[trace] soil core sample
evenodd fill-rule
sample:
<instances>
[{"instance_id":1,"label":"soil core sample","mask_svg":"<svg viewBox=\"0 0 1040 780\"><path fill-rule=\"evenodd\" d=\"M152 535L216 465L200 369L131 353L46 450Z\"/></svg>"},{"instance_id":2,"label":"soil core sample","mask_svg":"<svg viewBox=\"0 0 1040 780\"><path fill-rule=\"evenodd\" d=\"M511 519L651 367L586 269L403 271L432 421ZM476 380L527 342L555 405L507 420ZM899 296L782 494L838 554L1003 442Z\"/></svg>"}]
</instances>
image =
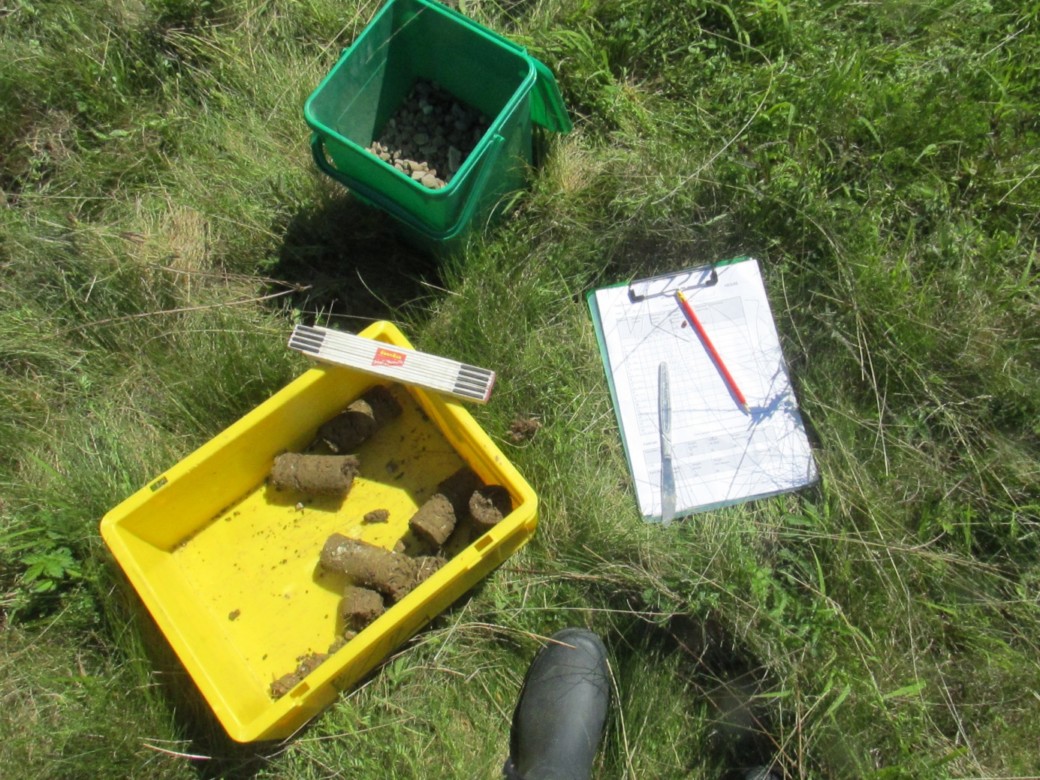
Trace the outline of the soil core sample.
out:
<instances>
[{"instance_id":1,"label":"soil core sample","mask_svg":"<svg viewBox=\"0 0 1040 780\"><path fill-rule=\"evenodd\" d=\"M484 486L479 476L469 466L464 466L442 481L438 486L436 492L444 496L450 501L455 513L456 519L464 519L468 512L470 498L474 491Z\"/></svg>"},{"instance_id":2,"label":"soil core sample","mask_svg":"<svg viewBox=\"0 0 1040 780\"><path fill-rule=\"evenodd\" d=\"M295 453L285 453L276 457L270 475L271 485L279 490L292 490L313 495L345 495L349 492L360 465L356 456L314 455Z\"/></svg>"},{"instance_id":3,"label":"soil core sample","mask_svg":"<svg viewBox=\"0 0 1040 780\"><path fill-rule=\"evenodd\" d=\"M332 534L321 550L320 561L325 568L345 574L357 585L376 590L397 602L414 587L417 571L417 563L411 558L359 540L351 539L341 534Z\"/></svg>"},{"instance_id":4,"label":"soil core sample","mask_svg":"<svg viewBox=\"0 0 1040 780\"><path fill-rule=\"evenodd\" d=\"M327 445L331 451L341 454L354 451L380 428L401 414L403 409L386 386L377 385L363 394L342 412L322 425L317 431L317 439Z\"/></svg>"},{"instance_id":5,"label":"soil core sample","mask_svg":"<svg viewBox=\"0 0 1040 780\"><path fill-rule=\"evenodd\" d=\"M456 514L451 501L443 494L437 493L425 502L409 520L409 528L415 535L434 548L440 548L451 534L456 525Z\"/></svg>"},{"instance_id":6,"label":"soil core sample","mask_svg":"<svg viewBox=\"0 0 1040 780\"><path fill-rule=\"evenodd\" d=\"M490 485L481 487L472 493L469 500L469 513L472 520L478 529L482 531L488 530L499 522L512 511L511 499L507 490L500 485Z\"/></svg>"},{"instance_id":7,"label":"soil core sample","mask_svg":"<svg viewBox=\"0 0 1040 780\"><path fill-rule=\"evenodd\" d=\"M344 634L345 638L351 638L381 615L385 610L382 594L377 591L363 587L351 585L346 587L339 609L339 613L344 625Z\"/></svg>"}]
</instances>

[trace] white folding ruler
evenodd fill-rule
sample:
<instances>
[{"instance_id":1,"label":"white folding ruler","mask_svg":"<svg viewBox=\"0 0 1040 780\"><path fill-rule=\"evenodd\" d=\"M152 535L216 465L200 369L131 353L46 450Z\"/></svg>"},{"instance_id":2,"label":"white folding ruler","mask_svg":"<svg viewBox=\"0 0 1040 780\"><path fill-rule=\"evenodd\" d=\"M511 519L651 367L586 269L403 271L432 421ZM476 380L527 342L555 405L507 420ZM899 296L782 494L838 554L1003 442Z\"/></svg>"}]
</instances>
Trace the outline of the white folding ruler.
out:
<instances>
[{"instance_id":1,"label":"white folding ruler","mask_svg":"<svg viewBox=\"0 0 1040 780\"><path fill-rule=\"evenodd\" d=\"M351 334L322 327L296 325L287 346L321 361L355 369L394 380L438 391L465 400L481 403L487 403L494 385L496 376L494 371L465 364L451 359L393 345Z\"/></svg>"}]
</instances>

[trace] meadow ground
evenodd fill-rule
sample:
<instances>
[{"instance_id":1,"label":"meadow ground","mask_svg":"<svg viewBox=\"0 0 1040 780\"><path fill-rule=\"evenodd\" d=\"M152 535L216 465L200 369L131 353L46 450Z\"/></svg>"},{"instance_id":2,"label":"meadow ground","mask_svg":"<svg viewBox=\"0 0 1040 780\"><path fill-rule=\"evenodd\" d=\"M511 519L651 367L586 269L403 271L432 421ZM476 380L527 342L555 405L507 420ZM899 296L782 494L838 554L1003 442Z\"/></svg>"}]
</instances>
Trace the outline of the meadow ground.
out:
<instances>
[{"instance_id":1,"label":"meadow ground","mask_svg":"<svg viewBox=\"0 0 1040 780\"><path fill-rule=\"evenodd\" d=\"M0 20L0 776L26 778L317 778L496 777L507 749L510 712L527 663L543 637L567 625L586 625L605 637L616 681L615 702L595 775L602 778L716 778L740 761L772 760L792 778L1008 778L1040 775L1040 535L1040 290L1037 283L1040 187L1040 5L1003 0L809 1L459 0L465 14L521 43L557 75L575 130L550 137L529 186L457 256L441 262L403 245L391 225L314 169L302 103L380 6L373 0L7 0ZM138 606L98 534L105 512L298 375L308 363L284 346L294 322L320 322L353 331L380 317L396 321L417 346L499 371L493 402L473 413L541 496L540 526L532 542L293 739L274 745L232 745L199 702ZM663 530L639 520L584 295L596 286L744 253L758 257L822 477L815 489L700 515ZM534 436L517 444L508 435L517 418L541 421Z\"/></svg>"}]
</instances>

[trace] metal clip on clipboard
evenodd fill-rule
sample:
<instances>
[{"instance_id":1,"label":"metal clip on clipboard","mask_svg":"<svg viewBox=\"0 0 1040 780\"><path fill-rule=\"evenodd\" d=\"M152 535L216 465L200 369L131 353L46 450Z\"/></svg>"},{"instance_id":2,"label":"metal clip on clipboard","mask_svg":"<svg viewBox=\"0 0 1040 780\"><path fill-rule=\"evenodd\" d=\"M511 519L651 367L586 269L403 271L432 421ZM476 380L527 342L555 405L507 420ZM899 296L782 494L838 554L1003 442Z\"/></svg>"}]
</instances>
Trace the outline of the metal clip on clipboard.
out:
<instances>
[{"instance_id":1,"label":"metal clip on clipboard","mask_svg":"<svg viewBox=\"0 0 1040 780\"><path fill-rule=\"evenodd\" d=\"M631 282L628 288L628 299L633 303L660 296L673 296L677 291L694 287L710 287L718 284L718 273L714 263L708 266L687 271L679 274L671 273Z\"/></svg>"}]
</instances>

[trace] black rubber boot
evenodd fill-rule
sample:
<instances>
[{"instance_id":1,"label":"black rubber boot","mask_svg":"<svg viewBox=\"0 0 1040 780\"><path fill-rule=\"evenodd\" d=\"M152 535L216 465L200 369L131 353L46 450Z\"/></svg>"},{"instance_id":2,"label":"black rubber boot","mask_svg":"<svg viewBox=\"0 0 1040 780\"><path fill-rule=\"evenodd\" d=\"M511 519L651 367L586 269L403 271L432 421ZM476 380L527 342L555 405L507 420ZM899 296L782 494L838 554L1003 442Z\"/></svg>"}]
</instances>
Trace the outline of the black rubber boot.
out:
<instances>
[{"instance_id":1,"label":"black rubber boot","mask_svg":"<svg viewBox=\"0 0 1040 780\"><path fill-rule=\"evenodd\" d=\"M744 780L783 780L778 771L765 767L757 767L746 771L743 776Z\"/></svg>"},{"instance_id":2,"label":"black rubber boot","mask_svg":"<svg viewBox=\"0 0 1040 780\"><path fill-rule=\"evenodd\" d=\"M505 776L514 780L588 780L603 733L610 700L610 678L605 647L599 637L585 629L568 628L554 634L548 644L539 651L528 670L513 717L509 759L504 768Z\"/></svg>"}]
</instances>

